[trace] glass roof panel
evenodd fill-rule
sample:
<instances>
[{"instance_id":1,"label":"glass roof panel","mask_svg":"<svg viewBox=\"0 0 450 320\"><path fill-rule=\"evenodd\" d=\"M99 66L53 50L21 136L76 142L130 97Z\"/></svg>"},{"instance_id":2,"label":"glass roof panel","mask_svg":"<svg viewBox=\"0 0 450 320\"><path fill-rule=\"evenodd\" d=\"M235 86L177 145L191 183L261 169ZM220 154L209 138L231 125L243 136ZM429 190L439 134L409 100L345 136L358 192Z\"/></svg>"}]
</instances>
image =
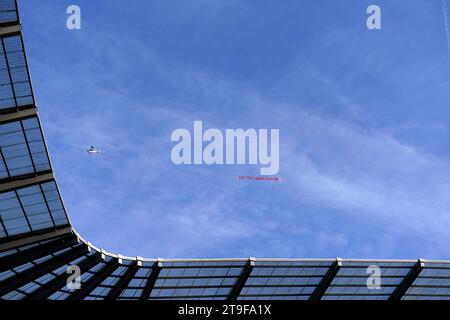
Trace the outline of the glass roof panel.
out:
<instances>
[{"instance_id":1,"label":"glass roof panel","mask_svg":"<svg viewBox=\"0 0 450 320\"><path fill-rule=\"evenodd\" d=\"M34 101L27 67L21 35L15 35L11 36L2 37L2 53L3 57L2 61L3 65L0 68L6 70L9 78L6 84L10 84L9 96L1 97L4 101L10 103L0 103L0 109L4 109L14 107L18 107L30 105L34 105Z\"/></svg>"},{"instance_id":2,"label":"glass roof panel","mask_svg":"<svg viewBox=\"0 0 450 320\"><path fill-rule=\"evenodd\" d=\"M2 0L0 3L0 24L16 22L18 22L18 15L16 5L16 1L14 0Z\"/></svg>"},{"instance_id":3,"label":"glass roof panel","mask_svg":"<svg viewBox=\"0 0 450 320\"><path fill-rule=\"evenodd\" d=\"M0 178L9 178L25 174L34 173L50 170L50 165L41 131L37 117L8 123L0 125Z\"/></svg>"},{"instance_id":4,"label":"glass roof panel","mask_svg":"<svg viewBox=\"0 0 450 320\"><path fill-rule=\"evenodd\" d=\"M190 299L207 297L220 299L224 299L229 296L233 287L237 282L244 269L242 266L238 267L234 264L227 261L222 261L222 263L203 261L204 262L186 263L177 263L177 266L185 266L183 267L167 267L166 263L160 272L155 284L154 288L151 292L150 299L161 299L186 298ZM246 265L240 263L237 265Z\"/></svg>"},{"instance_id":5,"label":"glass roof panel","mask_svg":"<svg viewBox=\"0 0 450 320\"><path fill-rule=\"evenodd\" d=\"M431 299L440 298L438 299L450 298L450 263L441 262L437 263L429 262L427 261L424 268L419 275L414 281L411 286L407 291L403 299L407 300L416 299Z\"/></svg>"},{"instance_id":6,"label":"glass roof panel","mask_svg":"<svg viewBox=\"0 0 450 320\"><path fill-rule=\"evenodd\" d=\"M49 182L20 189L19 190L0 194L0 218L2 227L0 230L0 238L16 235L58 226L68 225L68 220L65 212L54 181Z\"/></svg>"},{"instance_id":7,"label":"glass roof panel","mask_svg":"<svg viewBox=\"0 0 450 320\"><path fill-rule=\"evenodd\" d=\"M405 262L397 261L344 261L342 266L326 291L322 299L340 299L341 296L346 299L369 300L373 300L388 299L389 297L402 282L414 266L415 262L403 261ZM373 275L372 270L368 267L378 267L380 272L380 279L379 287L372 285L371 276Z\"/></svg>"},{"instance_id":8,"label":"glass roof panel","mask_svg":"<svg viewBox=\"0 0 450 320\"><path fill-rule=\"evenodd\" d=\"M334 261L321 261L265 261L264 262L256 261L255 266L252 270L239 296L239 299L256 299L260 298L269 299L308 299L318 286Z\"/></svg>"}]
</instances>

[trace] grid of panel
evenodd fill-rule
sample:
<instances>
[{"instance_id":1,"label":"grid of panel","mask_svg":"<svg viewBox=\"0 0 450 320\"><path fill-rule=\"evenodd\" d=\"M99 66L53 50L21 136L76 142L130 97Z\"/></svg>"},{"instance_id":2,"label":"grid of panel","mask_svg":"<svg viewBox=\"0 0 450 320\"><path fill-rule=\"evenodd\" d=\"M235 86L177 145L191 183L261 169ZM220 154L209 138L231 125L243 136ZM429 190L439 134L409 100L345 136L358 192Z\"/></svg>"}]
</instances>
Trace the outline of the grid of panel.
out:
<instances>
[{"instance_id":1,"label":"grid of panel","mask_svg":"<svg viewBox=\"0 0 450 320\"><path fill-rule=\"evenodd\" d=\"M399 262L395 261L347 261L343 260L343 265L321 299L326 300L387 300L397 287L405 278L414 266L416 262L412 261ZM374 270L378 270L379 267L380 275L380 286L374 285Z\"/></svg>"},{"instance_id":2,"label":"grid of panel","mask_svg":"<svg viewBox=\"0 0 450 320\"><path fill-rule=\"evenodd\" d=\"M427 261L424 268L412 284L402 299L405 300L450 300L450 262L429 262Z\"/></svg>"},{"instance_id":3,"label":"grid of panel","mask_svg":"<svg viewBox=\"0 0 450 320\"><path fill-rule=\"evenodd\" d=\"M257 261L249 276L237 300L253 300L266 299L289 300L307 300L309 298L332 265L333 261Z\"/></svg>"},{"instance_id":4,"label":"grid of panel","mask_svg":"<svg viewBox=\"0 0 450 320\"><path fill-rule=\"evenodd\" d=\"M37 117L27 119L8 123L0 125L0 179L4 179L27 174L41 172L50 170L50 164L40 126Z\"/></svg>"},{"instance_id":5,"label":"grid of panel","mask_svg":"<svg viewBox=\"0 0 450 320\"><path fill-rule=\"evenodd\" d=\"M149 298L150 299L213 299L222 300L228 297L232 289L236 284L246 265L246 261L187 261L185 262L164 262L163 267L160 272Z\"/></svg>"},{"instance_id":6,"label":"grid of panel","mask_svg":"<svg viewBox=\"0 0 450 320\"><path fill-rule=\"evenodd\" d=\"M121 265L114 270L106 279L102 281L102 283L89 293L90 294L83 299L87 300L103 300L110 294L111 290L117 286L119 282L123 279L127 272L134 262L129 260L123 260Z\"/></svg>"},{"instance_id":7,"label":"grid of panel","mask_svg":"<svg viewBox=\"0 0 450 320\"><path fill-rule=\"evenodd\" d=\"M133 277L120 294L117 300L138 300L142 297L143 292L146 287L151 276L153 271L153 267L154 263L152 262L142 262L142 266L137 270Z\"/></svg>"},{"instance_id":8,"label":"grid of panel","mask_svg":"<svg viewBox=\"0 0 450 320\"><path fill-rule=\"evenodd\" d=\"M0 239L22 234L50 228L54 228L70 224L69 223L54 181L48 182L0 194Z\"/></svg>"},{"instance_id":9,"label":"grid of panel","mask_svg":"<svg viewBox=\"0 0 450 320\"><path fill-rule=\"evenodd\" d=\"M1 1L0 2L0 24L4 24L9 23L18 22L18 14L16 4L16 0L3 0Z\"/></svg>"},{"instance_id":10,"label":"grid of panel","mask_svg":"<svg viewBox=\"0 0 450 320\"><path fill-rule=\"evenodd\" d=\"M107 256L103 259L93 267L86 271L81 273L80 280L81 289L91 280L102 273L105 269L110 261L115 259L109 256ZM70 288L66 285L48 297L49 300L64 300L68 298L72 294L77 291L76 289ZM91 254L93 255L96 253L94 252Z\"/></svg>"},{"instance_id":11,"label":"grid of panel","mask_svg":"<svg viewBox=\"0 0 450 320\"><path fill-rule=\"evenodd\" d=\"M0 41L0 110L23 107L26 106L34 106L34 101L28 69L21 35L3 36Z\"/></svg>"},{"instance_id":12,"label":"grid of panel","mask_svg":"<svg viewBox=\"0 0 450 320\"><path fill-rule=\"evenodd\" d=\"M80 263L94 253L89 253L84 255L83 255L69 263L54 269L53 271L42 276L0 297L0 299L9 300L18 300L26 298L26 296L32 293L36 290L47 284L47 283L63 273L67 272L67 268L71 265ZM40 258L34 260L9 270L0 273L0 288L2 282L13 277L19 277L24 274L35 268L39 268L41 264L45 263L62 255L68 252L68 251L76 249L85 245L83 244L76 244L71 247L66 248Z\"/></svg>"}]
</instances>

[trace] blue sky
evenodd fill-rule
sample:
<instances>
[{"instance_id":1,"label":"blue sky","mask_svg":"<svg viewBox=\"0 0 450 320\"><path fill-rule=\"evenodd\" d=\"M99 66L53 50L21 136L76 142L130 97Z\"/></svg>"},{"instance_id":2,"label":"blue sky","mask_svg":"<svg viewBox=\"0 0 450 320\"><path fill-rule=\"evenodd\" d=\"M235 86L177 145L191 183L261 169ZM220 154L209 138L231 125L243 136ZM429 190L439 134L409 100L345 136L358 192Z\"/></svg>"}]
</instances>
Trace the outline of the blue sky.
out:
<instances>
[{"instance_id":1,"label":"blue sky","mask_svg":"<svg viewBox=\"0 0 450 320\"><path fill-rule=\"evenodd\" d=\"M237 0L143 1L41 1L21 0L21 17L35 94L58 182L72 223L82 236L105 250L133 256L176 258L249 257L447 258L450 247L450 54L444 20L444 6L442 0L254 1ZM257 166L175 166L170 159L170 133L177 128L192 128L194 120L202 120L206 128L280 128L280 182L238 181L238 175L259 175ZM382 9L382 31L369 31L366 27L366 7L377 3ZM82 30L66 30L66 7L71 4L80 5L82 12ZM92 144L104 151L100 157L89 157L84 150Z\"/></svg>"}]
</instances>

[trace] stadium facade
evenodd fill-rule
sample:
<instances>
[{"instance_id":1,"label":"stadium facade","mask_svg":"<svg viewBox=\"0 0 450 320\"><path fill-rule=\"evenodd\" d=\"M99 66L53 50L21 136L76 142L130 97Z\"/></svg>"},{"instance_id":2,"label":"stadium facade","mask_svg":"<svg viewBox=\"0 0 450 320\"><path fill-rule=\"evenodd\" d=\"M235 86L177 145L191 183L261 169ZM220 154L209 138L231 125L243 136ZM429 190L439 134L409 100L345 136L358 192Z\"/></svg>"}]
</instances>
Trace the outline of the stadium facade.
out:
<instances>
[{"instance_id":1,"label":"stadium facade","mask_svg":"<svg viewBox=\"0 0 450 320\"><path fill-rule=\"evenodd\" d=\"M54 175L36 106L25 52L16 0L0 0L0 231L0 300L40 299L63 300L98 299L102 300L197 299L234 300L253 299L342 300L381 300L450 299L450 261L411 260L292 259L146 259L138 257L126 257L109 253L97 248L80 237L73 228L67 215ZM73 265L78 266L81 273L81 289L71 289L67 286L68 268ZM377 289L370 288L367 284L368 277L367 268L372 265L378 266L381 273L381 287Z\"/></svg>"}]
</instances>

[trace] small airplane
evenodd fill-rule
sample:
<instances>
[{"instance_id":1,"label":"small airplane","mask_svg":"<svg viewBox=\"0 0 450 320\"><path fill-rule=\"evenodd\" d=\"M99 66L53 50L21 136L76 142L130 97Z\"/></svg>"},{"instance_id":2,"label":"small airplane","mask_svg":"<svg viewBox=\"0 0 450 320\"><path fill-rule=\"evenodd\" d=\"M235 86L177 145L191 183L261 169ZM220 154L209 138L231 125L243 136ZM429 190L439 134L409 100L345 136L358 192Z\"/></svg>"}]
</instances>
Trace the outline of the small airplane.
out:
<instances>
[{"instance_id":1,"label":"small airplane","mask_svg":"<svg viewBox=\"0 0 450 320\"><path fill-rule=\"evenodd\" d=\"M100 154L101 152L102 151L97 149L93 146L90 147L90 148L85 151L87 151L89 155Z\"/></svg>"}]
</instances>

